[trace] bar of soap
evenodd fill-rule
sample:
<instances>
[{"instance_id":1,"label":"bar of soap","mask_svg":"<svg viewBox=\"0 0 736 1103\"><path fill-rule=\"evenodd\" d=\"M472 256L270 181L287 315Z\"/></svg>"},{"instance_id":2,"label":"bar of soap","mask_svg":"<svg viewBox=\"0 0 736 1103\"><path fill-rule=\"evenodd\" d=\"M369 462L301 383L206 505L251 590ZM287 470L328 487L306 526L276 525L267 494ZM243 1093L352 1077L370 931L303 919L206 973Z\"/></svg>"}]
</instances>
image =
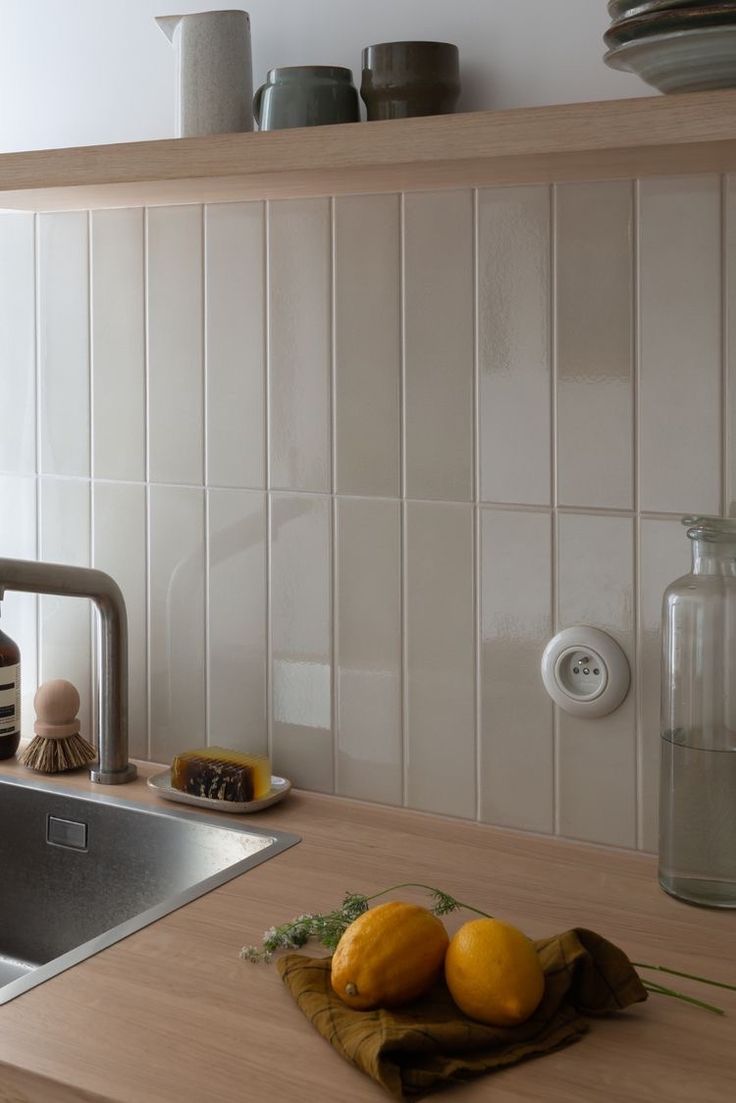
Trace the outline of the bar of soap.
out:
<instances>
[{"instance_id":1,"label":"bar of soap","mask_svg":"<svg viewBox=\"0 0 736 1103\"><path fill-rule=\"evenodd\" d=\"M227 801L244 802L260 799L271 790L271 765L268 755L252 755L220 747L208 747L182 753L174 757L171 768L171 784L173 788L195 796Z\"/></svg>"}]
</instances>

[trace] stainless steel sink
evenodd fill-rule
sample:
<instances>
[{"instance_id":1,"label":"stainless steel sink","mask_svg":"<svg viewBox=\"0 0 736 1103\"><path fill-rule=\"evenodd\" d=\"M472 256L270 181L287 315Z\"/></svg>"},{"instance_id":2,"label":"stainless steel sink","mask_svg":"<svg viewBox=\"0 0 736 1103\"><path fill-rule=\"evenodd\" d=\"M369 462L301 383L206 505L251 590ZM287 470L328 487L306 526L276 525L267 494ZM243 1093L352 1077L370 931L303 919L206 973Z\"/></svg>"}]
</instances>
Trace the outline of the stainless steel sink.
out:
<instances>
[{"instance_id":1,"label":"stainless steel sink","mask_svg":"<svg viewBox=\"0 0 736 1103\"><path fill-rule=\"evenodd\" d=\"M232 822L186 810L152 807L98 793L80 795L46 782L3 777L0 781L0 1005L299 842L299 837L290 833L258 830L240 816Z\"/></svg>"}]
</instances>

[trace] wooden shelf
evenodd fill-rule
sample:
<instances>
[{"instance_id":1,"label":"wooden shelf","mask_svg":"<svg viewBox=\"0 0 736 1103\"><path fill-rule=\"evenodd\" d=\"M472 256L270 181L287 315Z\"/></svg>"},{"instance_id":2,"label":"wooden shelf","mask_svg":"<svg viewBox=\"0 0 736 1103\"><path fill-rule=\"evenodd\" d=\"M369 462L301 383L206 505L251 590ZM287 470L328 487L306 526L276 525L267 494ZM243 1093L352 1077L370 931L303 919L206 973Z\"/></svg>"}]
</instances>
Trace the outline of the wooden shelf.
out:
<instances>
[{"instance_id":1,"label":"wooden shelf","mask_svg":"<svg viewBox=\"0 0 736 1103\"><path fill-rule=\"evenodd\" d=\"M133 206L444 187L570 180L616 179L655 174L736 171L736 91L714 92L380 122L341 125L252 134L234 134L0 155L0 207L8 209L49 210Z\"/></svg>"}]
</instances>

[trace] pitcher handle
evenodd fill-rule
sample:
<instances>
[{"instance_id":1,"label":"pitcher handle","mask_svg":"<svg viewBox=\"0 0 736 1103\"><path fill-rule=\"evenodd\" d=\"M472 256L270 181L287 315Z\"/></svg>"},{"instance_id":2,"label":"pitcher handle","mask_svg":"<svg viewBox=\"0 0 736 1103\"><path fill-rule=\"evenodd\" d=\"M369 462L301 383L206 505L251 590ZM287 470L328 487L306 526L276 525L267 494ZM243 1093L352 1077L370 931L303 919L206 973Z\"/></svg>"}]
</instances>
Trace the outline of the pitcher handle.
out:
<instances>
[{"instance_id":1,"label":"pitcher handle","mask_svg":"<svg viewBox=\"0 0 736 1103\"><path fill-rule=\"evenodd\" d=\"M261 110L262 96L267 86L264 82L256 91L253 98L253 111L255 119L260 129L261 121Z\"/></svg>"}]
</instances>

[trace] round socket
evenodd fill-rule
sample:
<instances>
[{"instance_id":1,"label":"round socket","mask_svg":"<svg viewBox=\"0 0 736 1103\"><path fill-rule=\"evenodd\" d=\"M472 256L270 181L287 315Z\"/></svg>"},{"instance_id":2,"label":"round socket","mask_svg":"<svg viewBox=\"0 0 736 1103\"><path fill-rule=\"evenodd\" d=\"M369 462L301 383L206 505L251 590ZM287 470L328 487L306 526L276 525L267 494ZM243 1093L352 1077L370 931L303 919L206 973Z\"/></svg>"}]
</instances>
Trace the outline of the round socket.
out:
<instances>
[{"instance_id":1,"label":"round socket","mask_svg":"<svg viewBox=\"0 0 736 1103\"><path fill-rule=\"evenodd\" d=\"M587 626L576 626L562 630L547 645L542 660L542 678L548 693L562 709L572 714L592 718L604 716L618 708L627 695L630 683L630 668L625 654L618 643L604 631Z\"/></svg>"}]
</instances>

